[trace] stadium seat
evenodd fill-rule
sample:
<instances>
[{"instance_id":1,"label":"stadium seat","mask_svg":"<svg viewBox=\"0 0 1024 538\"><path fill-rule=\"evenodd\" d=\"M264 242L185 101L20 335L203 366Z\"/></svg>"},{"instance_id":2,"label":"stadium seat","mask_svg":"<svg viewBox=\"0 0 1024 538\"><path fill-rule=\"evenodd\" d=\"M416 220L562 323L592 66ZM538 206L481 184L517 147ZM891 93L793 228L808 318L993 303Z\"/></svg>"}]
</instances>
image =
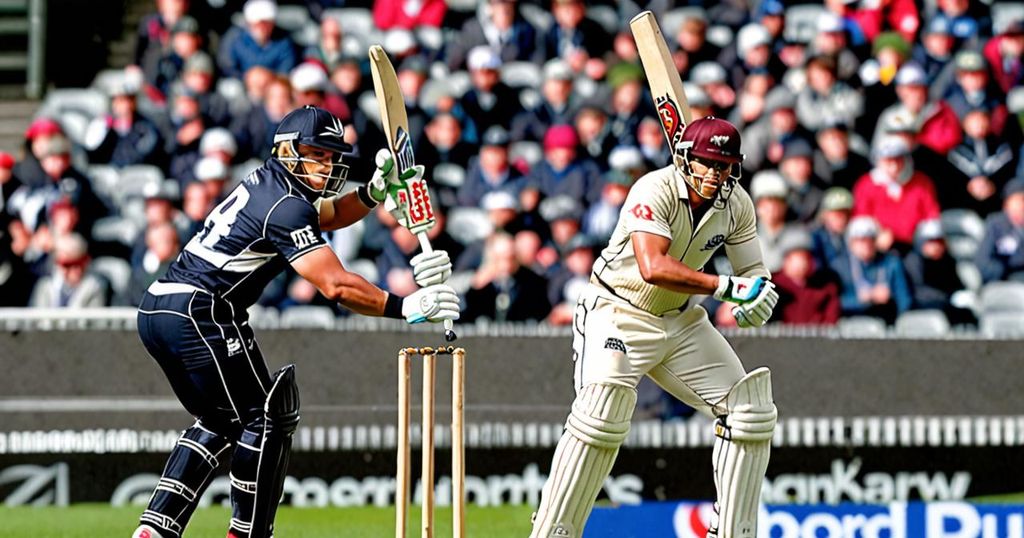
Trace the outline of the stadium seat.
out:
<instances>
[{"instance_id":1,"label":"stadium seat","mask_svg":"<svg viewBox=\"0 0 1024 538\"><path fill-rule=\"evenodd\" d=\"M613 35L617 33L621 24L621 18L617 10L611 6L603 5L596 5L587 8L586 13L587 17L597 22L609 33Z\"/></svg>"},{"instance_id":2,"label":"stadium seat","mask_svg":"<svg viewBox=\"0 0 1024 538\"><path fill-rule=\"evenodd\" d=\"M361 276L371 283L380 282L380 274L377 265L371 260L363 258L359 258L349 262L346 266L347 270Z\"/></svg>"},{"instance_id":3,"label":"stadium seat","mask_svg":"<svg viewBox=\"0 0 1024 538\"><path fill-rule=\"evenodd\" d=\"M946 316L941 310L926 309L905 312L898 317L895 322L895 330L898 336L913 338L928 337L941 337L949 334L950 325Z\"/></svg>"},{"instance_id":4,"label":"stadium seat","mask_svg":"<svg viewBox=\"0 0 1024 538\"><path fill-rule=\"evenodd\" d=\"M230 110L233 115L240 115L245 113L251 106L247 96L244 84L241 80L228 77L223 77L217 82L215 91L228 101Z\"/></svg>"},{"instance_id":5,"label":"stadium seat","mask_svg":"<svg viewBox=\"0 0 1024 538\"><path fill-rule=\"evenodd\" d=\"M583 99L591 99L595 97L601 86L600 84L590 78L580 77L574 82L573 91Z\"/></svg>"},{"instance_id":6,"label":"stadium seat","mask_svg":"<svg viewBox=\"0 0 1024 538\"><path fill-rule=\"evenodd\" d=\"M987 314L997 312L1012 312L1024 318L1024 283L1007 281L987 283L981 290L980 297L980 309L982 313Z\"/></svg>"},{"instance_id":7,"label":"stadium seat","mask_svg":"<svg viewBox=\"0 0 1024 538\"><path fill-rule=\"evenodd\" d=\"M471 78L467 71L454 71L448 75L448 81L452 89L454 97L460 97L466 93L472 86Z\"/></svg>"},{"instance_id":8,"label":"stadium seat","mask_svg":"<svg viewBox=\"0 0 1024 538\"><path fill-rule=\"evenodd\" d=\"M109 95L112 89L123 84L125 77L125 69L113 68L111 69L104 69L98 72L91 83L90 88L97 90L105 95Z\"/></svg>"},{"instance_id":9,"label":"stadium seat","mask_svg":"<svg viewBox=\"0 0 1024 538\"><path fill-rule=\"evenodd\" d=\"M698 16L707 19L706 11L701 7L688 6L673 9L667 12L662 18L660 24L663 34L670 43L674 41L683 22L687 17Z\"/></svg>"},{"instance_id":10,"label":"stadium seat","mask_svg":"<svg viewBox=\"0 0 1024 538\"><path fill-rule=\"evenodd\" d=\"M82 89L59 89L51 90L37 112L36 116L56 118L66 112L75 112L91 119L104 115L108 110L108 97L99 90L88 88Z\"/></svg>"},{"instance_id":11,"label":"stadium seat","mask_svg":"<svg viewBox=\"0 0 1024 538\"><path fill-rule=\"evenodd\" d=\"M317 45L320 36L319 27L314 21L307 21L302 27L291 32L291 36L294 42L301 47L311 47Z\"/></svg>"},{"instance_id":12,"label":"stadium seat","mask_svg":"<svg viewBox=\"0 0 1024 538\"><path fill-rule=\"evenodd\" d=\"M1024 4L1019 1L1004 1L996 2L991 5L991 16L994 34L999 34L1012 22L1024 19Z\"/></svg>"},{"instance_id":13,"label":"stadium seat","mask_svg":"<svg viewBox=\"0 0 1024 538\"><path fill-rule=\"evenodd\" d=\"M114 167L107 165L92 165L87 168L86 173L94 192L104 201L113 208L118 198L118 192L120 177L120 172Z\"/></svg>"},{"instance_id":14,"label":"stadium seat","mask_svg":"<svg viewBox=\"0 0 1024 538\"><path fill-rule=\"evenodd\" d=\"M725 25L713 25L708 28L706 38L709 43L724 48L730 44L735 36L733 30L729 27Z\"/></svg>"},{"instance_id":15,"label":"stadium seat","mask_svg":"<svg viewBox=\"0 0 1024 538\"><path fill-rule=\"evenodd\" d=\"M478 7L478 3L477 0L446 0L445 4L447 5L448 9L458 12L469 13L476 11Z\"/></svg>"},{"instance_id":16,"label":"stadium seat","mask_svg":"<svg viewBox=\"0 0 1024 538\"><path fill-rule=\"evenodd\" d=\"M507 62L502 66L500 75L502 82L514 88L540 88L543 81L543 76L541 68L536 63L521 61Z\"/></svg>"},{"instance_id":17,"label":"stadium seat","mask_svg":"<svg viewBox=\"0 0 1024 538\"><path fill-rule=\"evenodd\" d=\"M333 311L329 307L323 306L301 305L286 309L280 316L280 324L281 328L290 329L333 329L335 324L335 316Z\"/></svg>"},{"instance_id":18,"label":"stadium seat","mask_svg":"<svg viewBox=\"0 0 1024 538\"><path fill-rule=\"evenodd\" d=\"M972 260L985 233L985 226L983 221L975 212L965 209L950 209L942 212L940 218L943 231L946 238L950 254L957 260Z\"/></svg>"},{"instance_id":19,"label":"stadium seat","mask_svg":"<svg viewBox=\"0 0 1024 538\"><path fill-rule=\"evenodd\" d=\"M821 4L801 4L788 7L785 11L785 21L784 36L788 39L803 42L810 42L817 33L817 20L827 12L826 8Z\"/></svg>"},{"instance_id":20,"label":"stadium seat","mask_svg":"<svg viewBox=\"0 0 1024 538\"><path fill-rule=\"evenodd\" d=\"M546 10L540 6L526 3L521 3L519 6L520 12L525 20L534 26L537 30L538 35L542 35L551 27L554 22L553 16Z\"/></svg>"},{"instance_id":21,"label":"stadium seat","mask_svg":"<svg viewBox=\"0 0 1024 538\"><path fill-rule=\"evenodd\" d=\"M231 170L231 177L234 184L242 181L246 177L254 170L262 165L263 161L256 159L250 159L239 164L233 166Z\"/></svg>"},{"instance_id":22,"label":"stadium seat","mask_svg":"<svg viewBox=\"0 0 1024 538\"><path fill-rule=\"evenodd\" d=\"M374 124L379 125L380 123L380 113L377 100L374 91L365 91L358 97L358 107Z\"/></svg>"},{"instance_id":23,"label":"stadium seat","mask_svg":"<svg viewBox=\"0 0 1024 538\"><path fill-rule=\"evenodd\" d=\"M251 326L256 329L275 329L279 327L280 321L280 313L276 308L257 305L251 305L248 310L249 321Z\"/></svg>"},{"instance_id":24,"label":"stadium seat","mask_svg":"<svg viewBox=\"0 0 1024 538\"><path fill-rule=\"evenodd\" d=\"M440 51L445 45L443 32L438 28L430 26L421 26L414 29L414 34L418 43L424 48L431 51Z\"/></svg>"},{"instance_id":25,"label":"stadium seat","mask_svg":"<svg viewBox=\"0 0 1024 538\"><path fill-rule=\"evenodd\" d=\"M141 164L123 167L119 173L118 192L121 199L136 197L142 197L146 194L147 190L158 189L161 185L165 178L161 169L155 166Z\"/></svg>"},{"instance_id":26,"label":"stadium seat","mask_svg":"<svg viewBox=\"0 0 1024 538\"><path fill-rule=\"evenodd\" d=\"M131 276L132 270L130 264L125 260L120 258L108 256L103 256L97 258L92 261L91 268L97 273L106 278L110 285L115 298L122 298L126 293Z\"/></svg>"},{"instance_id":27,"label":"stadium seat","mask_svg":"<svg viewBox=\"0 0 1024 538\"><path fill-rule=\"evenodd\" d=\"M424 83L421 89L420 96L420 105L427 110L435 110L439 101L444 97L453 95L453 90L448 82L446 78L429 78Z\"/></svg>"},{"instance_id":28,"label":"stadium seat","mask_svg":"<svg viewBox=\"0 0 1024 538\"><path fill-rule=\"evenodd\" d=\"M540 162L543 158L543 151L540 144L532 141L520 141L511 143L509 150L509 158L513 163L519 159L525 160L531 167Z\"/></svg>"},{"instance_id":29,"label":"stadium seat","mask_svg":"<svg viewBox=\"0 0 1024 538\"><path fill-rule=\"evenodd\" d=\"M84 145L86 129L93 118L82 112L77 110L65 110L58 113L57 119L66 134L71 141L78 145Z\"/></svg>"},{"instance_id":30,"label":"stadium seat","mask_svg":"<svg viewBox=\"0 0 1024 538\"><path fill-rule=\"evenodd\" d=\"M957 274L966 288L973 291L978 291L982 285L982 276L974 261L957 261L956 270Z\"/></svg>"},{"instance_id":31,"label":"stadium seat","mask_svg":"<svg viewBox=\"0 0 1024 538\"><path fill-rule=\"evenodd\" d=\"M983 337L990 338L1020 338L1024 337L1024 316L1019 312L1004 312L998 312L986 313L981 316L979 324L979 329Z\"/></svg>"},{"instance_id":32,"label":"stadium seat","mask_svg":"<svg viewBox=\"0 0 1024 538\"><path fill-rule=\"evenodd\" d=\"M449 163L442 163L435 166L431 173L432 177L438 184L454 188L459 188L465 182L466 170L457 164Z\"/></svg>"},{"instance_id":33,"label":"stadium seat","mask_svg":"<svg viewBox=\"0 0 1024 538\"><path fill-rule=\"evenodd\" d=\"M531 110L540 105L543 99L540 91L534 88L524 87L519 92L518 98L519 96L520 103L524 110Z\"/></svg>"},{"instance_id":34,"label":"stadium seat","mask_svg":"<svg viewBox=\"0 0 1024 538\"><path fill-rule=\"evenodd\" d=\"M311 19L310 13L308 7L304 5L282 4L278 6L277 16L275 22L278 27L288 32L294 32L302 29Z\"/></svg>"},{"instance_id":35,"label":"stadium seat","mask_svg":"<svg viewBox=\"0 0 1024 538\"><path fill-rule=\"evenodd\" d=\"M334 18L339 22L344 34L354 35L365 39L375 28L371 11L365 8L332 8L324 11L322 16Z\"/></svg>"},{"instance_id":36,"label":"stadium seat","mask_svg":"<svg viewBox=\"0 0 1024 538\"><path fill-rule=\"evenodd\" d=\"M867 316L852 316L854 317L841 318L838 323L838 327L840 335L845 338L883 338L886 333L886 323L883 319Z\"/></svg>"},{"instance_id":37,"label":"stadium seat","mask_svg":"<svg viewBox=\"0 0 1024 538\"><path fill-rule=\"evenodd\" d=\"M140 232L140 228L134 220L120 216L110 216L98 219L93 225L91 232L94 240L102 242L115 242L127 246L132 246L135 242Z\"/></svg>"},{"instance_id":38,"label":"stadium seat","mask_svg":"<svg viewBox=\"0 0 1024 538\"><path fill-rule=\"evenodd\" d=\"M446 229L453 238L460 243L466 245L486 239L493 232L493 225L484 210L478 208L464 207L452 207L449 212Z\"/></svg>"}]
</instances>

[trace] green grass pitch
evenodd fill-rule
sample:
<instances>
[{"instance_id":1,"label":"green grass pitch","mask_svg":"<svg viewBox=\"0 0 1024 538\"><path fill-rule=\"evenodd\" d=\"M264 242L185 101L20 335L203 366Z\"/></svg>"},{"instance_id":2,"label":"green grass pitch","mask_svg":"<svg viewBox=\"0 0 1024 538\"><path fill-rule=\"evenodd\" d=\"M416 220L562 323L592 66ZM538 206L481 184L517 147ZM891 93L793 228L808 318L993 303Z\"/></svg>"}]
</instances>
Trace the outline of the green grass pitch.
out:
<instances>
[{"instance_id":1,"label":"green grass pitch","mask_svg":"<svg viewBox=\"0 0 1024 538\"><path fill-rule=\"evenodd\" d=\"M7 538L129 538L143 507L128 507L116 508L99 504L83 504L65 508L39 507L0 508L0 536ZM276 520L275 538L377 538L393 536L395 508L301 508L281 507ZM467 509L467 535L493 538L516 537L521 538L529 534L532 509L526 506L480 507L470 505ZM189 525L185 536L198 538L225 537L230 514L229 509L218 507L198 510ZM440 508L435 511L436 537L451 537L451 509ZM407 536L420 536L419 507L412 507Z\"/></svg>"}]
</instances>

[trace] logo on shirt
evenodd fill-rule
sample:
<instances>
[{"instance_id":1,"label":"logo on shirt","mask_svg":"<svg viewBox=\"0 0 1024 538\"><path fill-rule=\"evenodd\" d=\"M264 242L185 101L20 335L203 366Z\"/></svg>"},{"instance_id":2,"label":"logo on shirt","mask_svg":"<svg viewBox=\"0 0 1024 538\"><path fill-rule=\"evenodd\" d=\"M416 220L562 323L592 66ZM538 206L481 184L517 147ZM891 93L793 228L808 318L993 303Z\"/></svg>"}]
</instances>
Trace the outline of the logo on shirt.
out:
<instances>
[{"instance_id":1,"label":"logo on shirt","mask_svg":"<svg viewBox=\"0 0 1024 538\"><path fill-rule=\"evenodd\" d=\"M640 219L652 221L653 219L653 212L649 205L642 204L636 204L630 211L635 217Z\"/></svg>"},{"instance_id":2,"label":"logo on shirt","mask_svg":"<svg viewBox=\"0 0 1024 538\"><path fill-rule=\"evenodd\" d=\"M705 244L701 249L701 251L711 251L716 249L725 242L725 237L721 234L716 234L708 240Z\"/></svg>"},{"instance_id":3,"label":"logo on shirt","mask_svg":"<svg viewBox=\"0 0 1024 538\"><path fill-rule=\"evenodd\" d=\"M297 248L301 249L317 243L317 237L310 225L308 225L303 228L290 233L290 237Z\"/></svg>"},{"instance_id":4,"label":"logo on shirt","mask_svg":"<svg viewBox=\"0 0 1024 538\"><path fill-rule=\"evenodd\" d=\"M242 350L242 346L240 341L236 338L227 338L226 343L228 354L228 356L232 356L238 354Z\"/></svg>"},{"instance_id":5,"label":"logo on shirt","mask_svg":"<svg viewBox=\"0 0 1024 538\"><path fill-rule=\"evenodd\" d=\"M623 342L619 339L615 338L608 338L605 343L604 348L613 350L618 351L624 354L626 353L626 349Z\"/></svg>"}]
</instances>

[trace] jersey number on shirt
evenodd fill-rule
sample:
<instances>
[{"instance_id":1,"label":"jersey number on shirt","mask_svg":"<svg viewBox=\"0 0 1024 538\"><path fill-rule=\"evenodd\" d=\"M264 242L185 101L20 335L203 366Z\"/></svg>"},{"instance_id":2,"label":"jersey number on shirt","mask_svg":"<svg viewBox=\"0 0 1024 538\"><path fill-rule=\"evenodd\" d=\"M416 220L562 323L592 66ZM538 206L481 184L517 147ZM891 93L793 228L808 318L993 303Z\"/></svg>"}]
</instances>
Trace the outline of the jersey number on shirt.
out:
<instances>
[{"instance_id":1,"label":"jersey number on shirt","mask_svg":"<svg viewBox=\"0 0 1024 538\"><path fill-rule=\"evenodd\" d=\"M238 214L249 201L250 194L244 187L240 186L226 199L211 212L206 221L204 235L200 242L204 247L211 248L223 237L229 234Z\"/></svg>"}]
</instances>

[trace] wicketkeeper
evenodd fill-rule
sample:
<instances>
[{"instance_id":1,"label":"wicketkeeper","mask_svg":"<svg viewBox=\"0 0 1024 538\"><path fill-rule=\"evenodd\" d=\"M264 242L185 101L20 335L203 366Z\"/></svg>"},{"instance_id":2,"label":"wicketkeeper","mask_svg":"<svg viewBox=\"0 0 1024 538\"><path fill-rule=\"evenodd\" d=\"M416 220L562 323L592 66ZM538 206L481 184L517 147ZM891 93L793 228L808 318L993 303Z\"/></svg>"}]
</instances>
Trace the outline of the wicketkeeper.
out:
<instances>
[{"instance_id":1,"label":"wicketkeeper","mask_svg":"<svg viewBox=\"0 0 1024 538\"><path fill-rule=\"evenodd\" d=\"M342 157L353 148L343 140L342 122L325 110L307 106L287 114L274 135L274 156L249 176L209 213L204 227L186 246L164 276L150 287L139 307L138 326L143 344L163 370L180 402L197 420L179 437L133 538L177 538L182 535L197 504L220 462L230 457L231 502L233 509L227 536L231 538L264 538L272 536L276 511L282 492L292 439L299 420L299 400L293 365L287 365L271 375L248 321L246 309L256 301L268 283L289 265L319 289L323 295L360 314L406 319L409 323L458 319L461 307L453 289L444 284L452 269L444 250L413 257L414 277L422 289L405 298L381 290L358 275L345 270L320 233L356 223L405 183L423 177L423 166L414 167L398 178L389 150L381 150L376 156L377 169L369 183L342 197L339 193L348 173Z\"/></svg>"},{"instance_id":2,"label":"wicketkeeper","mask_svg":"<svg viewBox=\"0 0 1024 538\"><path fill-rule=\"evenodd\" d=\"M637 397L636 386L645 374L683 402L716 419L713 471L718 496L709 538L754 538L761 485L769 458L770 443L777 417L767 368L746 372L732 348L710 322L706 311L697 304L703 294L736 304L731 310L741 327L759 327L769 319L778 298L762 260L751 197L738 184L742 159L739 131L727 121L707 116L688 124L675 151L673 165L646 174L632 187L609 244L594 265L589 286L575 308L573 352L576 399L572 405L534 521L532 538L569 538L582 536L584 525L621 444L626 440ZM715 276L700 272L717 249L724 246L736 276Z\"/></svg>"}]
</instances>

